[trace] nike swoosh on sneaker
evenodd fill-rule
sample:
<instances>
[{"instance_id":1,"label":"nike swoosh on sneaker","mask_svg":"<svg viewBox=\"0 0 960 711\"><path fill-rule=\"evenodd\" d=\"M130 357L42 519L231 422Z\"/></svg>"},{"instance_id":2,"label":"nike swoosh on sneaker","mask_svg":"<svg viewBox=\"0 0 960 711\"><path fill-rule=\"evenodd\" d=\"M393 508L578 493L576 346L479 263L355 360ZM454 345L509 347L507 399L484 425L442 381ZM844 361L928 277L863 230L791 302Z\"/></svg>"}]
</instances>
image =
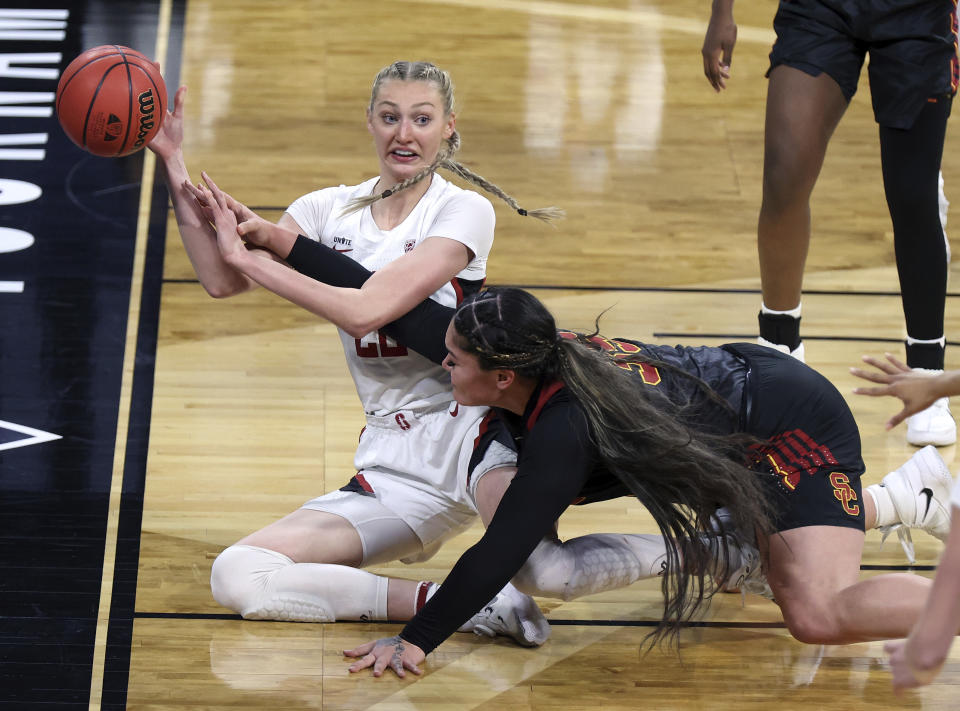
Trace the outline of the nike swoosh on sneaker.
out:
<instances>
[{"instance_id":1,"label":"nike swoosh on sneaker","mask_svg":"<svg viewBox=\"0 0 960 711\"><path fill-rule=\"evenodd\" d=\"M923 519L925 519L929 512L930 507L932 502L933 494L932 490L928 488L924 488L920 490L920 494L925 495L927 500L926 503Z\"/></svg>"}]
</instances>

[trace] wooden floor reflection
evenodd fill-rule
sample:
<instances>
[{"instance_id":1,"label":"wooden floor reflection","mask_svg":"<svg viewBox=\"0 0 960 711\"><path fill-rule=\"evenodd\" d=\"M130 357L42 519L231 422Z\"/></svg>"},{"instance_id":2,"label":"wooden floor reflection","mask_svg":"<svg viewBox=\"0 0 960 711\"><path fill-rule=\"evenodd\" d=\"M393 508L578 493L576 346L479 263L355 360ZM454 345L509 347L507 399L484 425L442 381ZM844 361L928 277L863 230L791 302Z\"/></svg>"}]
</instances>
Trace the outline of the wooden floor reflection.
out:
<instances>
[{"instance_id":1,"label":"wooden floor reflection","mask_svg":"<svg viewBox=\"0 0 960 711\"><path fill-rule=\"evenodd\" d=\"M682 653L654 650L642 656L637 650L648 630L636 627L571 625L555 626L551 641L539 650L522 649L508 643L458 633L431 656L427 674L415 681L388 676L376 680L350 675L339 650L360 638L391 634L394 628L383 625L338 624L321 626L288 623L176 620L139 620L135 632L143 640L134 657L128 701L131 708L234 707L289 709L634 709L638 707L662 710L823 709L955 709L960 673L960 659L952 658L938 684L895 700L890 695L889 680L880 642L827 648L797 644L782 629L700 628L682 634ZM747 606L773 605L759 600Z\"/></svg>"}]
</instances>

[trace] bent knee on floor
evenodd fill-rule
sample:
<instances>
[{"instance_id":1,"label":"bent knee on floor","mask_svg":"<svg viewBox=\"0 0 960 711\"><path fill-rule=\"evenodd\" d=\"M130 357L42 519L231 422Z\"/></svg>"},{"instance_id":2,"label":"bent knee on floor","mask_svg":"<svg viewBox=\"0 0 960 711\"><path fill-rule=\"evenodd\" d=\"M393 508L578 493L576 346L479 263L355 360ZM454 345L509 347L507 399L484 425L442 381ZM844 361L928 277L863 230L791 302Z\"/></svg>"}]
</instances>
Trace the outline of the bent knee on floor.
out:
<instances>
[{"instance_id":1,"label":"bent knee on floor","mask_svg":"<svg viewBox=\"0 0 960 711\"><path fill-rule=\"evenodd\" d=\"M806 609L795 611L784 610L784 618L789 632L796 640L808 644L843 644L849 641L849 636L841 618L837 615L824 611L823 608L810 607Z\"/></svg>"},{"instance_id":2,"label":"bent knee on floor","mask_svg":"<svg viewBox=\"0 0 960 711\"><path fill-rule=\"evenodd\" d=\"M264 586L264 578L280 568L293 563L288 557L274 551L245 545L234 545L227 548L219 554L212 565L210 582L211 592L217 603L242 615L253 606L262 594Z\"/></svg>"},{"instance_id":3,"label":"bent knee on floor","mask_svg":"<svg viewBox=\"0 0 960 711\"><path fill-rule=\"evenodd\" d=\"M527 595L545 597L569 601L577 597L570 583L570 579L560 567L528 560L512 579L512 584L519 590Z\"/></svg>"},{"instance_id":4,"label":"bent knee on floor","mask_svg":"<svg viewBox=\"0 0 960 711\"><path fill-rule=\"evenodd\" d=\"M211 593L216 602L222 606L239 613L243 607L244 598L242 581L246 576L242 568L242 557L238 556L234 545L221 552L214 561L211 569L210 584Z\"/></svg>"}]
</instances>

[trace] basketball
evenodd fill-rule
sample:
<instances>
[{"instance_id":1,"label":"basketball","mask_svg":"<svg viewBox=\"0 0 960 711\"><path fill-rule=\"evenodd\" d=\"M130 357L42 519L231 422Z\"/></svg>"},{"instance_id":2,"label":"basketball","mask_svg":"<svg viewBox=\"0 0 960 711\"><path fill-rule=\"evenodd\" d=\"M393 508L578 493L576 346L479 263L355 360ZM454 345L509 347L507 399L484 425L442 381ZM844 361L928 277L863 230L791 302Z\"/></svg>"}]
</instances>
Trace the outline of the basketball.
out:
<instances>
[{"instance_id":1,"label":"basketball","mask_svg":"<svg viewBox=\"0 0 960 711\"><path fill-rule=\"evenodd\" d=\"M165 83L158 69L148 57L128 47L117 45L103 45L85 51L66 67L58 84L55 103L58 120L67 135L75 144L94 155L114 157L128 155L142 149L158 132L166 112L167 97Z\"/></svg>"}]
</instances>

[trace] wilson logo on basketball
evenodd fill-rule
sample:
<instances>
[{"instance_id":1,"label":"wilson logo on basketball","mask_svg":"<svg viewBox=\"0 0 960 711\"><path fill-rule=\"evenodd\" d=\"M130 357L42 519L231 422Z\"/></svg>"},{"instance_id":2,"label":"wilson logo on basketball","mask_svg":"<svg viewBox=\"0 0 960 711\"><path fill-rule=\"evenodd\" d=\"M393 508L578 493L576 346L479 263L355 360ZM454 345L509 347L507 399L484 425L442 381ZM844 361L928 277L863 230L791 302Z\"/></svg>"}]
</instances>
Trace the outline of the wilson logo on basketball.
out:
<instances>
[{"instance_id":1,"label":"wilson logo on basketball","mask_svg":"<svg viewBox=\"0 0 960 711\"><path fill-rule=\"evenodd\" d=\"M117 116L111 113L108 118L104 131L104 141L112 141L117 139L121 134L123 130L123 123Z\"/></svg>"},{"instance_id":2,"label":"wilson logo on basketball","mask_svg":"<svg viewBox=\"0 0 960 711\"><path fill-rule=\"evenodd\" d=\"M140 110L139 129L134 146L139 148L144 145L145 138L149 135L154 127L154 111L155 103L152 89L148 89L137 96Z\"/></svg>"}]
</instances>

